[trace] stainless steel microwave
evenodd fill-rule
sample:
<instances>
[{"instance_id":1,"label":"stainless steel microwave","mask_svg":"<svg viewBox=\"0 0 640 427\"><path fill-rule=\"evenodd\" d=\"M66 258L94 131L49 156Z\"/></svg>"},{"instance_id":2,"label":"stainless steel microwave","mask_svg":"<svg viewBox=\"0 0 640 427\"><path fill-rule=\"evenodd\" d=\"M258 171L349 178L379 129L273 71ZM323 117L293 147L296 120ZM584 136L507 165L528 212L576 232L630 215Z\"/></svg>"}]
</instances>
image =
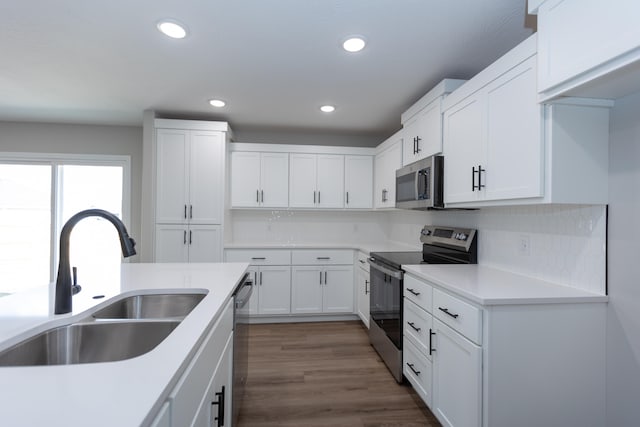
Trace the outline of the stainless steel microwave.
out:
<instances>
[{"instance_id":1,"label":"stainless steel microwave","mask_svg":"<svg viewBox=\"0 0 640 427\"><path fill-rule=\"evenodd\" d=\"M443 156L431 156L410 164L396 171L396 208L421 210L436 209L444 208L443 193L443 174L444 160Z\"/></svg>"}]
</instances>

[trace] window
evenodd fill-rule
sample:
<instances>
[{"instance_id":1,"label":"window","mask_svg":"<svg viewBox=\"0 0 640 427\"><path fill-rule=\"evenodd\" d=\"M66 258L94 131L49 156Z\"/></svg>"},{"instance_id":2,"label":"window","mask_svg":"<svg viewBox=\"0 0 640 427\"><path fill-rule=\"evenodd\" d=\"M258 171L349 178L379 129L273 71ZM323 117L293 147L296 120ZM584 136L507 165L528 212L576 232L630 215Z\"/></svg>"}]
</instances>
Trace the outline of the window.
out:
<instances>
[{"instance_id":1,"label":"window","mask_svg":"<svg viewBox=\"0 0 640 427\"><path fill-rule=\"evenodd\" d=\"M56 278L60 231L65 222L78 211L91 208L100 208L115 214L128 224L128 197L130 161L128 156L90 156L15 154L0 154L0 293L10 293L47 284ZM111 224L101 218L85 218L75 226L71 236L70 253L71 266L78 266L80 284L93 275L117 277L122 257L117 234Z\"/></svg>"}]
</instances>

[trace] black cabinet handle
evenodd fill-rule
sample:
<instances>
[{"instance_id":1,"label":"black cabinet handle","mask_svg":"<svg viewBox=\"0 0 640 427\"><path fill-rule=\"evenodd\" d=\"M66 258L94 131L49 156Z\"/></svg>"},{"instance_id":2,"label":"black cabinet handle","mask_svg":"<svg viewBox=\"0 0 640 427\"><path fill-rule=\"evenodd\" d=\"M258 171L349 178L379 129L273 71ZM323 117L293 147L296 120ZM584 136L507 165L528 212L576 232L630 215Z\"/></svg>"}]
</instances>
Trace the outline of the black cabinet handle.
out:
<instances>
[{"instance_id":1,"label":"black cabinet handle","mask_svg":"<svg viewBox=\"0 0 640 427\"><path fill-rule=\"evenodd\" d=\"M314 204L316 204L316 191L314 191Z\"/></svg>"},{"instance_id":2,"label":"black cabinet handle","mask_svg":"<svg viewBox=\"0 0 640 427\"><path fill-rule=\"evenodd\" d=\"M266 258L264 257L253 257L250 259L255 260L266 260Z\"/></svg>"},{"instance_id":3,"label":"black cabinet handle","mask_svg":"<svg viewBox=\"0 0 640 427\"><path fill-rule=\"evenodd\" d=\"M433 352L436 351L432 346L432 339L435 334L432 329L429 329L429 355L432 355Z\"/></svg>"},{"instance_id":4,"label":"black cabinet handle","mask_svg":"<svg viewBox=\"0 0 640 427\"><path fill-rule=\"evenodd\" d=\"M184 219L187 219L187 206L185 203L184 208Z\"/></svg>"},{"instance_id":5,"label":"black cabinet handle","mask_svg":"<svg viewBox=\"0 0 640 427\"><path fill-rule=\"evenodd\" d=\"M190 229L189 234L189 245L193 244L192 243L192 232Z\"/></svg>"},{"instance_id":6,"label":"black cabinet handle","mask_svg":"<svg viewBox=\"0 0 640 427\"><path fill-rule=\"evenodd\" d=\"M256 189L256 203L259 203L259 191L260 190Z\"/></svg>"},{"instance_id":7,"label":"black cabinet handle","mask_svg":"<svg viewBox=\"0 0 640 427\"><path fill-rule=\"evenodd\" d=\"M453 318L458 318L459 316L459 314L454 314L450 312L449 312L448 308L438 307L439 310L452 317Z\"/></svg>"},{"instance_id":8,"label":"black cabinet handle","mask_svg":"<svg viewBox=\"0 0 640 427\"><path fill-rule=\"evenodd\" d=\"M261 203L264 203L264 192L265 191L261 190Z\"/></svg>"},{"instance_id":9,"label":"black cabinet handle","mask_svg":"<svg viewBox=\"0 0 640 427\"><path fill-rule=\"evenodd\" d=\"M263 277L262 270L259 275L260 281L260 282L261 287L263 283Z\"/></svg>"},{"instance_id":10,"label":"black cabinet handle","mask_svg":"<svg viewBox=\"0 0 640 427\"><path fill-rule=\"evenodd\" d=\"M214 421L217 421L217 426L220 427L224 426L225 394L225 386L222 386L221 392L216 392L215 395L217 397L217 401L212 401L212 405L217 406L217 417L214 418Z\"/></svg>"},{"instance_id":11,"label":"black cabinet handle","mask_svg":"<svg viewBox=\"0 0 640 427\"><path fill-rule=\"evenodd\" d=\"M407 292L408 291L414 295L415 296L419 296L420 294L420 292L416 292L415 290L411 288L407 288Z\"/></svg>"},{"instance_id":12,"label":"black cabinet handle","mask_svg":"<svg viewBox=\"0 0 640 427\"><path fill-rule=\"evenodd\" d=\"M193 217L193 207L192 205L188 205L190 206L190 210L189 217L191 220Z\"/></svg>"},{"instance_id":13,"label":"black cabinet handle","mask_svg":"<svg viewBox=\"0 0 640 427\"><path fill-rule=\"evenodd\" d=\"M420 153L421 151L420 146L419 148L419 143L421 139L419 136L416 136L416 154Z\"/></svg>"},{"instance_id":14,"label":"black cabinet handle","mask_svg":"<svg viewBox=\"0 0 640 427\"><path fill-rule=\"evenodd\" d=\"M187 241L187 232L188 231L184 230L183 239L183 244L186 245Z\"/></svg>"},{"instance_id":15,"label":"black cabinet handle","mask_svg":"<svg viewBox=\"0 0 640 427\"><path fill-rule=\"evenodd\" d=\"M328 257L317 257L317 260L329 260L332 258Z\"/></svg>"},{"instance_id":16,"label":"black cabinet handle","mask_svg":"<svg viewBox=\"0 0 640 427\"><path fill-rule=\"evenodd\" d=\"M322 271L320 271L319 274L319 284L322 285Z\"/></svg>"},{"instance_id":17,"label":"black cabinet handle","mask_svg":"<svg viewBox=\"0 0 640 427\"><path fill-rule=\"evenodd\" d=\"M421 329L422 328L416 327L414 322L407 322L409 326L410 326L417 332L419 332Z\"/></svg>"},{"instance_id":18,"label":"black cabinet handle","mask_svg":"<svg viewBox=\"0 0 640 427\"><path fill-rule=\"evenodd\" d=\"M411 370L414 374L419 376L420 375L420 371L415 370L414 368L414 364L408 363L408 362L406 363L407 365Z\"/></svg>"},{"instance_id":19,"label":"black cabinet handle","mask_svg":"<svg viewBox=\"0 0 640 427\"><path fill-rule=\"evenodd\" d=\"M479 165L478 168L478 190L480 190L486 186L483 184L482 183L482 172L486 172L487 171L480 166L482 165Z\"/></svg>"},{"instance_id":20,"label":"black cabinet handle","mask_svg":"<svg viewBox=\"0 0 640 427\"><path fill-rule=\"evenodd\" d=\"M346 195L346 203L348 206L349 202L349 193L347 190Z\"/></svg>"},{"instance_id":21,"label":"black cabinet handle","mask_svg":"<svg viewBox=\"0 0 640 427\"><path fill-rule=\"evenodd\" d=\"M386 202L387 200L387 192L389 192L385 189L383 189L382 192L382 202Z\"/></svg>"},{"instance_id":22,"label":"black cabinet handle","mask_svg":"<svg viewBox=\"0 0 640 427\"><path fill-rule=\"evenodd\" d=\"M321 204L321 193L322 192L318 191L318 204Z\"/></svg>"},{"instance_id":23,"label":"black cabinet handle","mask_svg":"<svg viewBox=\"0 0 640 427\"><path fill-rule=\"evenodd\" d=\"M476 190L475 177L476 172L475 167L472 167L472 192L474 192Z\"/></svg>"},{"instance_id":24,"label":"black cabinet handle","mask_svg":"<svg viewBox=\"0 0 640 427\"><path fill-rule=\"evenodd\" d=\"M370 282L368 281L370 280L365 280L365 295L369 294L368 286Z\"/></svg>"},{"instance_id":25,"label":"black cabinet handle","mask_svg":"<svg viewBox=\"0 0 640 427\"><path fill-rule=\"evenodd\" d=\"M326 286L327 282L327 271L325 271L324 274L324 283Z\"/></svg>"}]
</instances>

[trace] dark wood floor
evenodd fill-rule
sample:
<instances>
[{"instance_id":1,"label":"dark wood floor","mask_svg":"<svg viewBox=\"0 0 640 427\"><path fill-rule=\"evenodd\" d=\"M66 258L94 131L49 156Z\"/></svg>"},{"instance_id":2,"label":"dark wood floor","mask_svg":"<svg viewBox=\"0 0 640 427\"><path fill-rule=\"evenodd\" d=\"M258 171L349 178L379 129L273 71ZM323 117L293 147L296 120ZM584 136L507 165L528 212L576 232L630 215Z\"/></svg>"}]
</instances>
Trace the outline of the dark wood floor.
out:
<instances>
[{"instance_id":1,"label":"dark wood floor","mask_svg":"<svg viewBox=\"0 0 640 427\"><path fill-rule=\"evenodd\" d=\"M245 398L238 427L335 426L355 427L394 426L441 426L411 387L397 384L369 342L366 330L360 322L340 322L252 325L250 336L249 373Z\"/></svg>"}]
</instances>

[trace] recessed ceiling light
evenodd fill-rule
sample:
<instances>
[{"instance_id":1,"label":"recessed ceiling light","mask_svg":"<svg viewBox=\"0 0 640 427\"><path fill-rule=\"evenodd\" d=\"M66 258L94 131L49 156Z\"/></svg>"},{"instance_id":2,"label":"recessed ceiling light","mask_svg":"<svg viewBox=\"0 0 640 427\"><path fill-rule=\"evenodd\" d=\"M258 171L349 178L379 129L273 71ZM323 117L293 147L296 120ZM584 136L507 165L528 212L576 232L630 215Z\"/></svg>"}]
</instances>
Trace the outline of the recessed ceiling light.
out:
<instances>
[{"instance_id":1,"label":"recessed ceiling light","mask_svg":"<svg viewBox=\"0 0 640 427\"><path fill-rule=\"evenodd\" d=\"M182 24L174 20L164 20L157 23L158 30L169 37L177 39L181 39L186 37L187 33L186 27Z\"/></svg>"},{"instance_id":2,"label":"recessed ceiling light","mask_svg":"<svg viewBox=\"0 0 640 427\"><path fill-rule=\"evenodd\" d=\"M335 106L331 105L324 105L320 107L321 112L330 113L335 111Z\"/></svg>"},{"instance_id":3,"label":"recessed ceiling light","mask_svg":"<svg viewBox=\"0 0 640 427\"><path fill-rule=\"evenodd\" d=\"M362 50L365 46L366 44L365 39L359 36L353 36L344 41L343 46L344 49L349 52L358 52Z\"/></svg>"},{"instance_id":4,"label":"recessed ceiling light","mask_svg":"<svg viewBox=\"0 0 640 427\"><path fill-rule=\"evenodd\" d=\"M211 99L209 102L210 105L214 107L220 108L225 106L226 104L226 102L218 99Z\"/></svg>"}]
</instances>

